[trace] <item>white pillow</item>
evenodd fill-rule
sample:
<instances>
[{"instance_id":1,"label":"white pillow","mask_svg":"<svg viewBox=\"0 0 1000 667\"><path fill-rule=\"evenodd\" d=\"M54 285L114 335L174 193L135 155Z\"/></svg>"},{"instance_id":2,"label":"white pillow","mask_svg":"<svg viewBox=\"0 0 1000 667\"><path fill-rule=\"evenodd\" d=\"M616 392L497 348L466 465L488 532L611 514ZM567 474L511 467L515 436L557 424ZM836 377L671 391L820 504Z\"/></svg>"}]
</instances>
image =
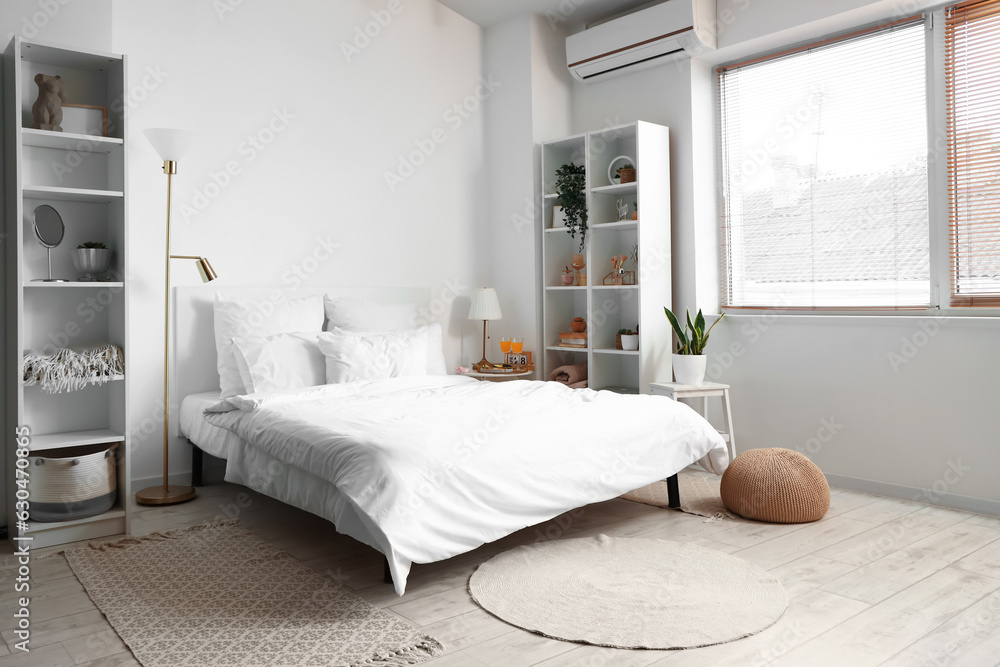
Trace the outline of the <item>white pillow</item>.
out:
<instances>
[{"instance_id":1,"label":"white pillow","mask_svg":"<svg viewBox=\"0 0 1000 667\"><path fill-rule=\"evenodd\" d=\"M321 332L324 315L321 295L297 299L284 299L276 292L277 298L259 300L240 297L230 297L217 293L214 310L215 334L218 360L217 365L220 377L221 397L226 398L245 393L246 389L239 372L234 351L233 338L265 337L281 333L306 332Z\"/></svg>"},{"instance_id":2,"label":"white pillow","mask_svg":"<svg viewBox=\"0 0 1000 667\"><path fill-rule=\"evenodd\" d=\"M404 331L373 333L351 332L338 329L321 334L318 339L318 344L326 359L326 382L331 384L364 380L376 380L407 376L427 375L427 363L428 335L425 328Z\"/></svg>"},{"instance_id":3,"label":"white pillow","mask_svg":"<svg viewBox=\"0 0 1000 667\"><path fill-rule=\"evenodd\" d=\"M412 329L417 326L418 313L416 304L391 304L363 301L324 295L324 308L327 321L325 331L337 329L356 332L380 332Z\"/></svg>"},{"instance_id":4,"label":"white pillow","mask_svg":"<svg viewBox=\"0 0 1000 667\"><path fill-rule=\"evenodd\" d=\"M325 358L318 345L317 338L320 334L315 332L280 334L267 337L244 338L234 337L235 358L246 393L266 393L326 384Z\"/></svg>"}]
</instances>

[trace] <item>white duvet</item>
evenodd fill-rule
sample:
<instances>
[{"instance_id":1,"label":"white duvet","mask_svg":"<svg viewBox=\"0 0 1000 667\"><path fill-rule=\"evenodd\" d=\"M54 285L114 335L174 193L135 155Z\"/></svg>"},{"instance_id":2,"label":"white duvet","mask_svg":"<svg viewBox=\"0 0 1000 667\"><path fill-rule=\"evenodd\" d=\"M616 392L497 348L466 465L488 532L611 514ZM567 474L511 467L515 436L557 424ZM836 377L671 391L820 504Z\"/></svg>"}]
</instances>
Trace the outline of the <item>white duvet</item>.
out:
<instances>
[{"instance_id":1,"label":"white duvet","mask_svg":"<svg viewBox=\"0 0 1000 667\"><path fill-rule=\"evenodd\" d=\"M669 476L696 461L720 475L728 464L728 454L722 437L695 410L660 395L621 395L606 391L572 390L558 383L517 381L493 383L455 376L426 376L328 385L271 394L235 396L207 409L207 421L232 431L246 442L244 455L274 461L332 483L369 534L353 536L380 549L388 558L397 593L402 595L410 565L446 559L581 506L608 499ZM253 476L238 475L236 480L254 488ZM320 508L305 507L343 526Z\"/></svg>"}]
</instances>

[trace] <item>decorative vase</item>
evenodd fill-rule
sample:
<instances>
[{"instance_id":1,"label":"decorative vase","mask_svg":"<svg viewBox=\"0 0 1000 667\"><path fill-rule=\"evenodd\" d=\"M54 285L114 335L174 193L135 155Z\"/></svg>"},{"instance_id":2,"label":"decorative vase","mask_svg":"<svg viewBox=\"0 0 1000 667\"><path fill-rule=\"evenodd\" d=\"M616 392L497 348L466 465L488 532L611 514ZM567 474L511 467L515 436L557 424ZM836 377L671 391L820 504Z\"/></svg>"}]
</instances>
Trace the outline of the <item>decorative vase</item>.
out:
<instances>
[{"instance_id":1,"label":"decorative vase","mask_svg":"<svg viewBox=\"0 0 1000 667\"><path fill-rule=\"evenodd\" d=\"M572 271L568 273L561 273L561 284L564 286L572 286L575 281L575 275Z\"/></svg>"},{"instance_id":2,"label":"decorative vase","mask_svg":"<svg viewBox=\"0 0 1000 667\"><path fill-rule=\"evenodd\" d=\"M625 351L634 351L638 350L639 342L639 334L620 334L622 349Z\"/></svg>"},{"instance_id":3,"label":"decorative vase","mask_svg":"<svg viewBox=\"0 0 1000 667\"><path fill-rule=\"evenodd\" d=\"M74 252L73 259L74 265L77 270L84 274L77 280L85 282L100 280L100 276L106 273L111 264L112 251L108 249L90 248L77 248Z\"/></svg>"},{"instance_id":4,"label":"decorative vase","mask_svg":"<svg viewBox=\"0 0 1000 667\"><path fill-rule=\"evenodd\" d=\"M576 333L580 333L585 332L587 328L587 324L585 320L580 317L576 317L571 321L570 326L572 332Z\"/></svg>"},{"instance_id":5,"label":"decorative vase","mask_svg":"<svg viewBox=\"0 0 1000 667\"><path fill-rule=\"evenodd\" d=\"M582 272L586 265L584 254L574 254L570 265L576 272L576 285L586 285L586 280L585 273Z\"/></svg>"},{"instance_id":6,"label":"decorative vase","mask_svg":"<svg viewBox=\"0 0 1000 667\"><path fill-rule=\"evenodd\" d=\"M673 354L672 357L674 378L677 383L695 386L702 386L704 382L707 366L707 355L689 355Z\"/></svg>"}]
</instances>

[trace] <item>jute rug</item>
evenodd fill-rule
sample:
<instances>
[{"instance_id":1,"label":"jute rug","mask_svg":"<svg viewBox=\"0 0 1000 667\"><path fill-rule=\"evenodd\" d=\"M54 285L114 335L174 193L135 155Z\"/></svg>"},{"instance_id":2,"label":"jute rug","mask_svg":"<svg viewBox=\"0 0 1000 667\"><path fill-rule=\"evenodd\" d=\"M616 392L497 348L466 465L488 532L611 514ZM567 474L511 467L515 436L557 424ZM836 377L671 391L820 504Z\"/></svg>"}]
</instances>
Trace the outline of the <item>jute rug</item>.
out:
<instances>
[{"instance_id":1,"label":"jute rug","mask_svg":"<svg viewBox=\"0 0 1000 667\"><path fill-rule=\"evenodd\" d=\"M102 544L94 544L64 552L70 566L108 621L144 667L203 667L211 665L298 666L408 665L420 663L444 651L440 642L421 633L389 613L375 607L328 578L322 576L230 521Z\"/></svg>"},{"instance_id":2,"label":"jute rug","mask_svg":"<svg viewBox=\"0 0 1000 667\"><path fill-rule=\"evenodd\" d=\"M724 643L757 633L776 623L787 607L787 595L777 579L751 562L693 544L636 538L617 538L602 536L537 543L501 553L479 567L470 580L470 593L481 607L510 624L557 639L618 648L685 649Z\"/></svg>"},{"instance_id":3,"label":"jute rug","mask_svg":"<svg viewBox=\"0 0 1000 667\"><path fill-rule=\"evenodd\" d=\"M678 482L681 504L680 510L688 513L706 517L710 520L743 520L728 510L721 500L720 489L721 477L707 472L684 470L678 476ZM669 503L666 481L659 481L625 494L620 498L668 509Z\"/></svg>"}]
</instances>

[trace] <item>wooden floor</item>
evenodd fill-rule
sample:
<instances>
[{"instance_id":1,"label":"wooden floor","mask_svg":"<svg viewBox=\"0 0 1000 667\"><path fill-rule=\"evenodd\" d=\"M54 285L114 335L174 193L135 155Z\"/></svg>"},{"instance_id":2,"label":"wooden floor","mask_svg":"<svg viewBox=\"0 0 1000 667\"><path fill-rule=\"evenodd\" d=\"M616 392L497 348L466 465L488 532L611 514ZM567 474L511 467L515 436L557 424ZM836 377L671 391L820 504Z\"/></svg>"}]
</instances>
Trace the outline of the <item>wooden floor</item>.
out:
<instances>
[{"instance_id":1,"label":"wooden floor","mask_svg":"<svg viewBox=\"0 0 1000 667\"><path fill-rule=\"evenodd\" d=\"M132 528L135 534L172 529L220 517L240 517L243 525L321 573L333 577L374 604L391 611L446 643L448 654L425 664L434 667L455 667L543 665L621 666L668 665L898 666L941 665L995 666L1000 663L1000 519L835 489L829 514L820 522L802 525L774 525L746 522L706 522L701 518L617 499L589 506L445 562L413 567L405 598L396 598L390 586L381 583L382 560L375 551L339 534L325 521L239 487L221 483L202 488L196 501L173 507L136 509ZM477 565L502 550L540 540L600 534L694 542L740 556L773 572L786 586L791 605L777 625L753 637L718 646L685 651L629 651L591 647L544 638L507 625L480 609L470 598L465 584ZM0 667L61 666L113 667L138 664L90 600L61 556L39 560L40 550L32 561L32 652L14 652L12 611L15 598L10 546L1 551L2 564Z\"/></svg>"}]
</instances>

